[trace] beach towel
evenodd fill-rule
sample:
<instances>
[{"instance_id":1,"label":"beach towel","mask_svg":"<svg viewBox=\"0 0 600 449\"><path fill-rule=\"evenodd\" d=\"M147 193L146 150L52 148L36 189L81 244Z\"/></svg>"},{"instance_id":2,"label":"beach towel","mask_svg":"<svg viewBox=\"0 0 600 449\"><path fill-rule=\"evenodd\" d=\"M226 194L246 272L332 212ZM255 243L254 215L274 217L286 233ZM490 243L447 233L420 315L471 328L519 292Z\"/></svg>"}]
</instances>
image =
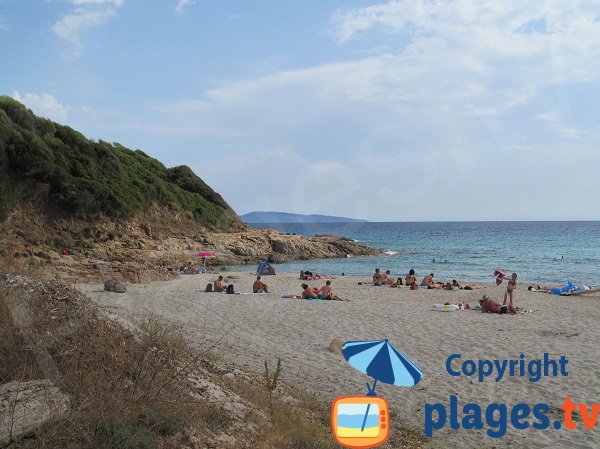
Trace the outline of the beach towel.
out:
<instances>
[{"instance_id":1,"label":"beach towel","mask_svg":"<svg viewBox=\"0 0 600 449\"><path fill-rule=\"evenodd\" d=\"M530 314L535 312L535 310L533 309L529 309L517 307L516 309L518 313L526 314Z\"/></svg>"},{"instance_id":2,"label":"beach towel","mask_svg":"<svg viewBox=\"0 0 600 449\"><path fill-rule=\"evenodd\" d=\"M302 299L312 301L323 301L323 299L321 298L302 298L302 296L298 295L282 295L281 298L292 299Z\"/></svg>"}]
</instances>

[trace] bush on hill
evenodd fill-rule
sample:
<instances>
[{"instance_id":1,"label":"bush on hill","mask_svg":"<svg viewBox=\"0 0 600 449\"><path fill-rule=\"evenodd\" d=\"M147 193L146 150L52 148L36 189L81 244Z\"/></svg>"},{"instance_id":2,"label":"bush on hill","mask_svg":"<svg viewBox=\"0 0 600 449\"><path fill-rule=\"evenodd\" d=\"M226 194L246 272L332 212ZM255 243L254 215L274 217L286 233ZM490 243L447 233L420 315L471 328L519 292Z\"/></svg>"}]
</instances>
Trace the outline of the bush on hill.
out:
<instances>
[{"instance_id":1,"label":"bush on hill","mask_svg":"<svg viewBox=\"0 0 600 449\"><path fill-rule=\"evenodd\" d=\"M131 150L117 143L111 144L101 140L97 142L88 139L73 129L36 116L22 104L7 96L0 96L0 220L19 201L31 201L52 211L80 217L91 217L102 214L114 218L126 218L138 212L148 211L153 205L167 206L175 211L190 211L198 223L215 230L225 230L238 222L235 214L219 194L214 191L186 166L180 166L168 169L161 163L139 150Z\"/></svg>"}]
</instances>

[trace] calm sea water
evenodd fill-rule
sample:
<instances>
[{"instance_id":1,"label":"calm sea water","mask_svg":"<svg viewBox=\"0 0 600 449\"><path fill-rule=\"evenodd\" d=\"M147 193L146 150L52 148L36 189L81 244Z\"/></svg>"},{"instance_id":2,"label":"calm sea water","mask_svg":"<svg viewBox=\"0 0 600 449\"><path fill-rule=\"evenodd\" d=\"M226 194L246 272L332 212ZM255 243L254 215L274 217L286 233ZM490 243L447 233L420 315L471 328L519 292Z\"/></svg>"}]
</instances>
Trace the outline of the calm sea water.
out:
<instances>
[{"instance_id":1,"label":"calm sea water","mask_svg":"<svg viewBox=\"0 0 600 449\"><path fill-rule=\"evenodd\" d=\"M493 270L503 267L508 273L516 271L522 283L535 283L564 284L568 279L578 284L582 283L600 286L600 221L587 222L449 222L375 223L281 224L254 225L255 227L276 229L283 232L309 236L328 233L350 238L366 245L387 250L389 255L382 257L355 257L343 259L316 260L274 264L275 269L285 272L298 272L302 270L334 275L370 275L377 266L383 270L390 269L393 277L404 276L413 267L419 277L433 271L436 279L445 280L453 279L488 282L493 281Z\"/></svg>"}]
</instances>

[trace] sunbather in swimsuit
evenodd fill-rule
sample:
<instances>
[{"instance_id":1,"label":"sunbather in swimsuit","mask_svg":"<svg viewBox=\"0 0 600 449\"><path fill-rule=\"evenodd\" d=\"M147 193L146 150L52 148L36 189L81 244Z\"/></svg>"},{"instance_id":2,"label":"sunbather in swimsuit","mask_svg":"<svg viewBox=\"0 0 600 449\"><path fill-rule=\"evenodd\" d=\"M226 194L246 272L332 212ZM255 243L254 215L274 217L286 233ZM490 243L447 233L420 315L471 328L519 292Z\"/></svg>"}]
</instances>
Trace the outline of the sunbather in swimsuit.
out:
<instances>
[{"instance_id":1,"label":"sunbather in swimsuit","mask_svg":"<svg viewBox=\"0 0 600 449\"><path fill-rule=\"evenodd\" d=\"M504 296L503 305L505 305L508 297L510 297L510 304L512 307L513 303L513 292L516 287L517 283L517 273L512 273L511 279L508 282L506 291Z\"/></svg>"}]
</instances>

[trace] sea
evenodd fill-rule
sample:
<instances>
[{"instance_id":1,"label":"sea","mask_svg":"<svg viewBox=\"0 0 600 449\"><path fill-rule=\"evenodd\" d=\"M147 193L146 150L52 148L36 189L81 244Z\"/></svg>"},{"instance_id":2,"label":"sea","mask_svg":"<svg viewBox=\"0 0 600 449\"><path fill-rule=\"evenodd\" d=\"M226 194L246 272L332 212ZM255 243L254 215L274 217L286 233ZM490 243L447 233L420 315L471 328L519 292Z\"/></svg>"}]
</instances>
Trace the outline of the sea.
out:
<instances>
[{"instance_id":1,"label":"sea","mask_svg":"<svg viewBox=\"0 0 600 449\"><path fill-rule=\"evenodd\" d=\"M309 236L324 234L333 234L351 239L359 243L384 250L383 256L297 261L273 265L276 271L293 273L307 270L316 273L338 276L343 275L359 275L370 276L376 268L391 271L392 277L405 277L409 269L414 269L419 277L432 272L435 280L453 280L479 282L494 282L493 271L502 268L508 273L516 272L521 283L533 285L564 285L569 280L577 285L600 286L600 221L486 221L481 222L365 222L337 223L275 223L250 225L257 228L268 228L287 233ZM235 269L247 270L248 266Z\"/></svg>"}]
</instances>

